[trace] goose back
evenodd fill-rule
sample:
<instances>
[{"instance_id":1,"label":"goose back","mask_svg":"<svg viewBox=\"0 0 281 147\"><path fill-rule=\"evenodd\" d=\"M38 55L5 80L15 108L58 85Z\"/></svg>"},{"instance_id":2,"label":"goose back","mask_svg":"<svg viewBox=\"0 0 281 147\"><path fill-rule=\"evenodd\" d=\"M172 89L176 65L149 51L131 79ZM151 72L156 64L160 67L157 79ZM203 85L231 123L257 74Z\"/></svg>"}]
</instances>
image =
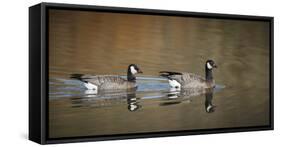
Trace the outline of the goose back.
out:
<instances>
[{"instance_id":1,"label":"goose back","mask_svg":"<svg viewBox=\"0 0 281 147\"><path fill-rule=\"evenodd\" d=\"M197 75L193 73L182 73L182 75L181 76L177 75L175 75L175 77L178 81L181 84L182 88L208 88L210 86L206 81L204 78L204 77Z\"/></svg>"},{"instance_id":2,"label":"goose back","mask_svg":"<svg viewBox=\"0 0 281 147\"><path fill-rule=\"evenodd\" d=\"M167 75L161 75L168 78L168 79L172 79L175 80L181 84L181 88L187 89L188 88L210 88L215 86L214 81L208 82L205 79L205 78L199 75L197 75L193 73L189 73L185 72L181 73L175 72L165 72L163 73Z\"/></svg>"},{"instance_id":3,"label":"goose back","mask_svg":"<svg viewBox=\"0 0 281 147\"><path fill-rule=\"evenodd\" d=\"M82 75L79 80L82 80L80 81L90 83L97 86L99 90L108 89L116 90L121 89L129 89L137 87L136 82L127 81L127 80L119 76L113 75Z\"/></svg>"}]
</instances>

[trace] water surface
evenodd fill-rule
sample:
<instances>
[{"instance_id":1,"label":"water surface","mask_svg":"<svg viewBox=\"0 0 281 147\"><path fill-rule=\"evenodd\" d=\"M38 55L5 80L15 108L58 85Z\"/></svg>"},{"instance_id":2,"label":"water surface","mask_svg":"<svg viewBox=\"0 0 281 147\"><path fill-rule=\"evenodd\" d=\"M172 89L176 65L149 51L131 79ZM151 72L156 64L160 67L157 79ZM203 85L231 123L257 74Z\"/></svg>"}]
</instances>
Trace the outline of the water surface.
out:
<instances>
[{"instance_id":1,"label":"water surface","mask_svg":"<svg viewBox=\"0 0 281 147\"><path fill-rule=\"evenodd\" d=\"M269 23L260 21L231 20L196 18L154 16L150 15L141 15L70 11L62 10L51 10L49 24L49 109L49 137L53 138L132 133L170 131L200 129L238 127L269 125ZM138 76L137 81L139 88L135 91L108 91L95 94L85 89L80 82L69 78L72 73L93 74L110 74L126 76L127 66L132 63L138 64L144 73ZM196 91L190 92L172 92L166 80L157 76L160 70L182 71L191 72L204 76L204 64L207 59L213 59L219 67L213 72L217 85L213 92L201 93ZM207 112L205 107L209 104L216 106L213 111Z\"/></svg>"}]
</instances>

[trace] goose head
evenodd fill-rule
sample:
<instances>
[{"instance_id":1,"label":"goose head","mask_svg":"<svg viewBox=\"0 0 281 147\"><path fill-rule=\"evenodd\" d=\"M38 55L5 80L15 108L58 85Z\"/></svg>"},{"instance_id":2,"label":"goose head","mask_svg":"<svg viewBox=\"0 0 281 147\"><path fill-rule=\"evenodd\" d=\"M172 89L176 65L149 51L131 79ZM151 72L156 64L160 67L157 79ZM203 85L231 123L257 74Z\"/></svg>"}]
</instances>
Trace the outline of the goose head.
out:
<instances>
[{"instance_id":1,"label":"goose head","mask_svg":"<svg viewBox=\"0 0 281 147\"><path fill-rule=\"evenodd\" d=\"M206 63L206 69L211 70L214 68L217 68L217 66L213 60L207 60Z\"/></svg>"},{"instance_id":2,"label":"goose head","mask_svg":"<svg viewBox=\"0 0 281 147\"><path fill-rule=\"evenodd\" d=\"M136 64L132 64L130 65L129 65L128 69L128 73L132 74L133 75L137 74L138 73L143 73L140 69Z\"/></svg>"},{"instance_id":3,"label":"goose head","mask_svg":"<svg viewBox=\"0 0 281 147\"><path fill-rule=\"evenodd\" d=\"M135 82L136 79L135 74L139 73L143 73L142 72L139 67L135 64L132 64L128 66L128 68L127 77L128 81Z\"/></svg>"}]
</instances>

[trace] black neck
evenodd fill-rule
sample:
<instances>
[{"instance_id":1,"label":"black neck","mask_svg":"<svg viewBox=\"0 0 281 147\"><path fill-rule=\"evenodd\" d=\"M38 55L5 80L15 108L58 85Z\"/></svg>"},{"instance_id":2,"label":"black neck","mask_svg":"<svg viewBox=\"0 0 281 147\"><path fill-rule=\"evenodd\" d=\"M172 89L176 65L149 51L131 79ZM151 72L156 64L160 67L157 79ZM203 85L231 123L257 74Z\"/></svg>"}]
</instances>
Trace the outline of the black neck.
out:
<instances>
[{"instance_id":1,"label":"black neck","mask_svg":"<svg viewBox=\"0 0 281 147\"><path fill-rule=\"evenodd\" d=\"M206 81L210 82L214 80L213 79L212 69L209 69L207 66L207 64L205 68L206 77Z\"/></svg>"},{"instance_id":2,"label":"black neck","mask_svg":"<svg viewBox=\"0 0 281 147\"><path fill-rule=\"evenodd\" d=\"M127 76L127 80L130 81L135 82L136 80L136 79L135 75L132 74L129 68L128 67Z\"/></svg>"}]
</instances>

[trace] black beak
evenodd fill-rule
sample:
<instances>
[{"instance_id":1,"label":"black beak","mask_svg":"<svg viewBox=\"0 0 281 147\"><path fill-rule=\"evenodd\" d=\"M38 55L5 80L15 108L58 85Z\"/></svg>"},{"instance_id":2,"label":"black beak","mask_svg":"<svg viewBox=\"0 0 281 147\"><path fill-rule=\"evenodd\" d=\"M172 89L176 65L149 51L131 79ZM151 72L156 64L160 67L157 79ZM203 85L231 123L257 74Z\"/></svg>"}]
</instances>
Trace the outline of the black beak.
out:
<instances>
[{"instance_id":1,"label":"black beak","mask_svg":"<svg viewBox=\"0 0 281 147\"><path fill-rule=\"evenodd\" d=\"M138 73L143 73L139 68Z\"/></svg>"},{"instance_id":2,"label":"black beak","mask_svg":"<svg viewBox=\"0 0 281 147\"><path fill-rule=\"evenodd\" d=\"M214 63L213 68L217 68L219 67L215 64Z\"/></svg>"}]
</instances>

